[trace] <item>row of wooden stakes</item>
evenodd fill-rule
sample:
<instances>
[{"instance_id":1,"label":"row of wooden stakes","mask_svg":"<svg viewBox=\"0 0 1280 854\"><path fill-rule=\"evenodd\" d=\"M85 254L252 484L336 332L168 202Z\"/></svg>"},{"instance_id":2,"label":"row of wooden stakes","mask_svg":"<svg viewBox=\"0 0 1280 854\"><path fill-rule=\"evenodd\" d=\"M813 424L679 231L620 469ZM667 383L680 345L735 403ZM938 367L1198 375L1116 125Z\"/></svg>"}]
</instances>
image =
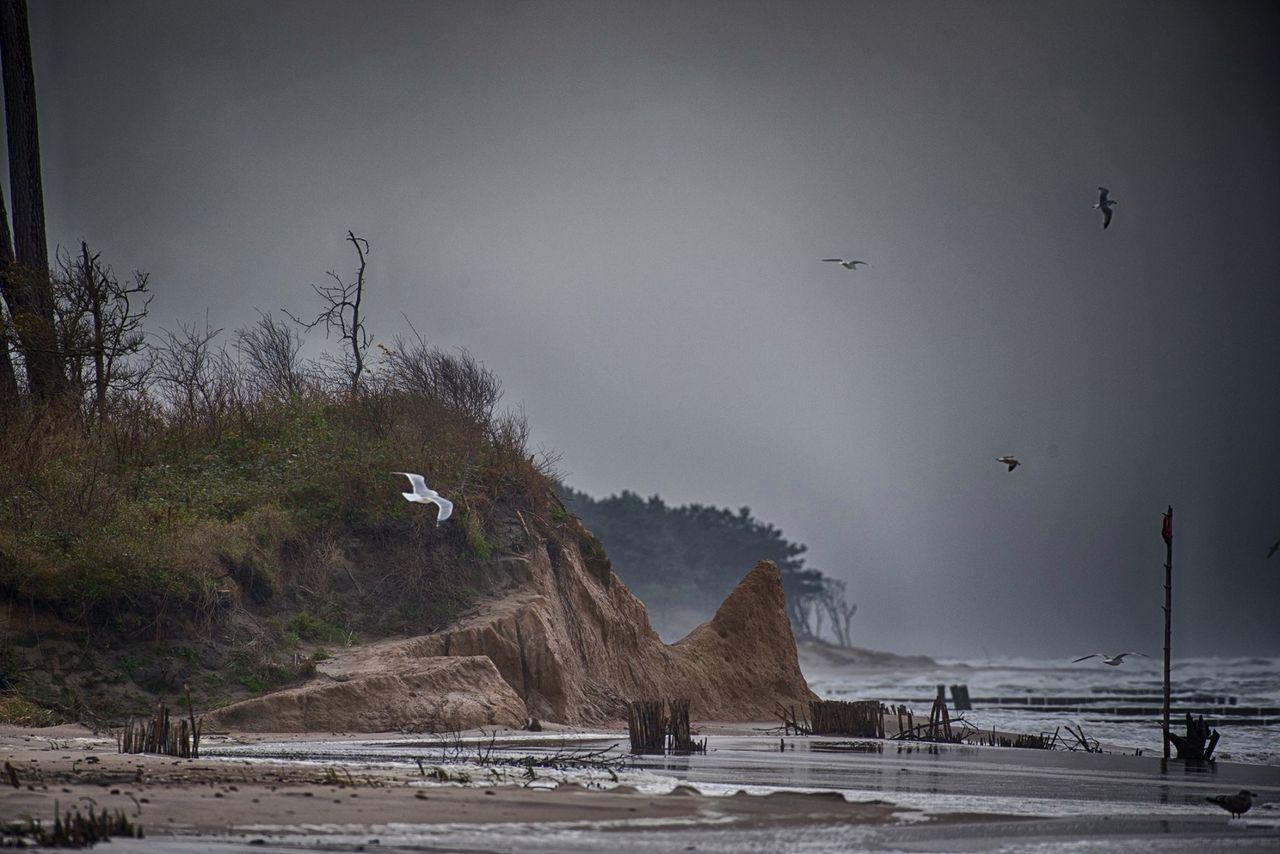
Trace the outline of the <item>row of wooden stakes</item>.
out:
<instances>
[{"instance_id":1,"label":"row of wooden stakes","mask_svg":"<svg viewBox=\"0 0 1280 854\"><path fill-rule=\"evenodd\" d=\"M175 722L170 716L169 709L162 702L158 704L151 718L140 721L130 719L124 728L116 732L118 753L147 753L177 756L183 758L198 758L203 719L196 719L188 702L188 716L178 718Z\"/></svg>"},{"instance_id":2,"label":"row of wooden stakes","mask_svg":"<svg viewBox=\"0 0 1280 854\"><path fill-rule=\"evenodd\" d=\"M657 700L632 700L628 705L628 729L631 752L635 754L671 754L706 753L707 739L699 741L692 738L689 714L690 701L686 699Z\"/></svg>"}]
</instances>

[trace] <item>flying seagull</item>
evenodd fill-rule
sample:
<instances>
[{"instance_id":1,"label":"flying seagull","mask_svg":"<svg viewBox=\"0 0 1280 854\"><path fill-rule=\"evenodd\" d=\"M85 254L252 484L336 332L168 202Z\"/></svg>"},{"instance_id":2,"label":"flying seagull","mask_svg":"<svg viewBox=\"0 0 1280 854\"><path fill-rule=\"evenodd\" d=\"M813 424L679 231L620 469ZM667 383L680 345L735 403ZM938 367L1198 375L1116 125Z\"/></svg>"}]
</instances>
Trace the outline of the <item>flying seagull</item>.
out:
<instances>
[{"instance_id":1,"label":"flying seagull","mask_svg":"<svg viewBox=\"0 0 1280 854\"><path fill-rule=\"evenodd\" d=\"M996 461L1007 465L1009 473L1021 464L1017 458L1011 455L1006 455L995 458Z\"/></svg>"},{"instance_id":2,"label":"flying seagull","mask_svg":"<svg viewBox=\"0 0 1280 854\"><path fill-rule=\"evenodd\" d=\"M1278 551L1280 551L1280 540L1277 540L1269 549L1266 557L1269 559Z\"/></svg>"},{"instance_id":3,"label":"flying seagull","mask_svg":"<svg viewBox=\"0 0 1280 854\"><path fill-rule=\"evenodd\" d=\"M1206 797L1206 801L1213 803L1230 812L1233 818L1238 818L1252 807L1253 799L1260 797L1257 793L1242 789L1235 795L1221 795Z\"/></svg>"},{"instance_id":4,"label":"flying seagull","mask_svg":"<svg viewBox=\"0 0 1280 854\"><path fill-rule=\"evenodd\" d=\"M1124 652L1112 656L1102 653L1094 653L1074 660L1072 663L1077 663L1095 657L1101 657L1104 664L1112 666L1117 666L1123 663L1124 657L1132 655L1136 655L1144 657L1149 657L1142 653L1138 652Z\"/></svg>"},{"instance_id":5,"label":"flying seagull","mask_svg":"<svg viewBox=\"0 0 1280 854\"><path fill-rule=\"evenodd\" d=\"M827 258L821 260L824 262L829 262L838 263L847 270L856 270L858 265L869 266L867 262L859 260L847 260L840 258Z\"/></svg>"},{"instance_id":6,"label":"flying seagull","mask_svg":"<svg viewBox=\"0 0 1280 854\"><path fill-rule=\"evenodd\" d=\"M1091 207L1095 209L1100 209L1103 215L1103 229L1105 230L1109 225L1113 216L1112 207L1118 203L1109 198L1109 189L1099 186L1099 201Z\"/></svg>"},{"instance_id":7,"label":"flying seagull","mask_svg":"<svg viewBox=\"0 0 1280 854\"><path fill-rule=\"evenodd\" d=\"M450 517L453 509L453 503L442 497L435 491L426 486L424 479L421 475L407 472L392 472L392 474L402 474L410 480L414 492L406 492L401 494L409 501L423 503L435 503L439 508L437 524L441 523Z\"/></svg>"}]
</instances>

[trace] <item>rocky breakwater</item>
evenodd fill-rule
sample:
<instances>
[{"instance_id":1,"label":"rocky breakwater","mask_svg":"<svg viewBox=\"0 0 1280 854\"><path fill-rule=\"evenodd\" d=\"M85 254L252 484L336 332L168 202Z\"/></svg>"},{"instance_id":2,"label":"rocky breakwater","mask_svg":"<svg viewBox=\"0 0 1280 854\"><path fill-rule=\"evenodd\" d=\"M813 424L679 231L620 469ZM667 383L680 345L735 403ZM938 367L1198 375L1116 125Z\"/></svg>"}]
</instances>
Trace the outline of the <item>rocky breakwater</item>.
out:
<instances>
[{"instance_id":1,"label":"rocky breakwater","mask_svg":"<svg viewBox=\"0 0 1280 854\"><path fill-rule=\"evenodd\" d=\"M571 536L539 539L517 561L517 583L448 629L423 636L378 642L346 650L321 665L319 675L308 684L228 706L209 715L210 727L263 732L332 731L439 731L498 725L521 726L528 716L577 726L623 719L627 699L689 697L692 717L704 720L771 720L779 704L804 704L812 697L799 666L795 643L785 611L780 573L774 563L764 560L748 572L711 619L674 644L665 645L651 626L643 605L615 575L595 538L575 523Z\"/></svg>"}]
</instances>

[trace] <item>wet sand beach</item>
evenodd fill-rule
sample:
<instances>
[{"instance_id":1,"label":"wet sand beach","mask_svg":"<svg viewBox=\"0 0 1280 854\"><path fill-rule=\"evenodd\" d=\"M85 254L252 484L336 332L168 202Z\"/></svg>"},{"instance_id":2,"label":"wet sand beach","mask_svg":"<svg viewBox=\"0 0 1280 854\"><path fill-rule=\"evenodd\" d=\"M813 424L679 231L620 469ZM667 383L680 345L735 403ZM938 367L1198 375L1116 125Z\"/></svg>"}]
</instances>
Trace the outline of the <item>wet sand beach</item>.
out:
<instances>
[{"instance_id":1,"label":"wet sand beach","mask_svg":"<svg viewBox=\"0 0 1280 854\"><path fill-rule=\"evenodd\" d=\"M568 851L621 850L778 851L1015 850L1033 843L1042 851L1089 841L1091 850L1121 851L1141 842L1161 851L1274 850L1280 846L1280 812L1265 802L1237 821L1203 801L1204 795L1249 788L1270 802L1280 801L1280 768L1226 763L1194 770L1148 757L919 745L818 738L780 740L761 726L707 726L707 755L631 758L614 783L608 774L538 774L535 780L473 766L470 786L429 780L418 760L430 765L444 757L440 740L425 735L208 738L201 760L116 753L115 742L75 728L0 731L0 754L19 774L20 786L0 792L0 816L9 821L33 815L51 820L55 805L122 809L147 833L147 839L113 841L113 851L364 850ZM620 740L618 733L549 735L538 739L546 750L572 736L571 747L605 747ZM528 733L508 733L491 748L493 755L525 755L535 749Z\"/></svg>"}]
</instances>

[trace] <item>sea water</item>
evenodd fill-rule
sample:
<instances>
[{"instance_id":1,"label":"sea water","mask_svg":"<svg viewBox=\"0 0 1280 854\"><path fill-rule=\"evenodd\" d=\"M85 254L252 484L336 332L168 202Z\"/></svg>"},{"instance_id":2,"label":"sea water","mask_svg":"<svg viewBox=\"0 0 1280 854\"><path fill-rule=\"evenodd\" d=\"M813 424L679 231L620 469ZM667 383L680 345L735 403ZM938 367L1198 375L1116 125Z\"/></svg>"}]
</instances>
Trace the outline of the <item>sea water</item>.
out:
<instances>
[{"instance_id":1,"label":"sea water","mask_svg":"<svg viewBox=\"0 0 1280 854\"><path fill-rule=\"evenodd\" d=\"M824 699L875 700L894 705L906 702L917 722L926 721L938 685L945 685L953 719L958 713L977 729L1032 734L1059 732L1059 739L1068 738L1065 727L1081 728L1088 740L1097 740L1105 750L1161 754L1161 714L1116 715L1116 706L1150 708L1162 702L1162 664L1160 659L1129 657L1119 666L1108 666L1095 659L1077 663L1019 658L938 661L938 667L902 670L808 673L810 687ZM1221 733L1216 759L1280 766L1280 658L1246 658L1187 658L1175 660L1171 668L1172 706L1171 731L1184 733L1186 709L1202 715ZM949 685L967 685L974 709L960 713L955 712ZM1040 699L1094 699L1092 703L1071 702L1072 711L1046 710ZM1034 699L1036 704L1023 708L1004 702L999 709L981 699ZM1235 698L1235 706L1218 705L1204 699L1210 697ZM1258 709L1259 715L1221 714L1228 709ZM1263 722L1237 723L1232 719L1253 718Z\"/></svg>"}]
</instances>

